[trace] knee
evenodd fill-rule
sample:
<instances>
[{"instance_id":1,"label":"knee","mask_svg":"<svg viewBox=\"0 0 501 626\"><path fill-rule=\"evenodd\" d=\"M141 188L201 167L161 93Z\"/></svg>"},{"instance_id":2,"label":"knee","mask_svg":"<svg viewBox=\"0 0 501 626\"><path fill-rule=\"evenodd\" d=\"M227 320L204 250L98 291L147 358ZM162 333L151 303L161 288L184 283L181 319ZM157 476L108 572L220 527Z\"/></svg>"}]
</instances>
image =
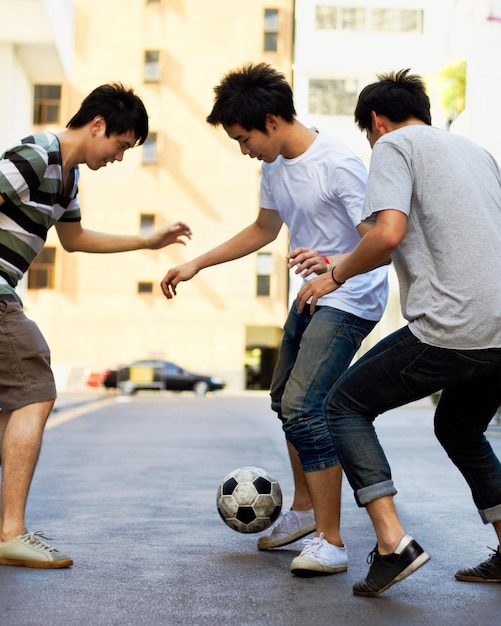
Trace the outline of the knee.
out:
<instances>
[{"instance_id":1,"label":"knee","mask_svg":"<svg viewBox=\"0 0 501 626\"><path fill-rule=\"evenodd\" d=\"M276 416L281 422L283 426L286 420L283 416L281 402L277 402L273 401L272 400L271 405L272 410L276 413Z\"/></svg>"},{"instance_id":2,"label":"knee","mask_svg":"<svg viewBox=\"0 0 501 626\"><path fill-rule=\"evenodd\" d=\"M444 403L442 400L437 406L434 417L434 434L444 449L448 449L460 435L460 428L457 421L454 417L455 415L451 408L444 408Z\"/></svg>"},{"instance_id":3,"label":"knee","mask_svg":"<svg viewBox=\"0 0 501 626\"><path fill-rule=\"evenodd\" d=\"M15 410L10 414L10 418L21 419L28 418L44 426L55 404L55 399L51 399L26 405L20 408Z\"/></svg>"},{"instance_id":4,"label":"knee","mask_svg":"<svg viewBox=\"0 0 501 626\"><path fill-rule=\"evenodd\" d=\"M466 434L455 420L447 419L444 417L441 419L436 416L434 423L434 434L442 447L451 459L460 458L470 454L477 442L477 438L473 432Z\"/></svg>"}]
</instances>

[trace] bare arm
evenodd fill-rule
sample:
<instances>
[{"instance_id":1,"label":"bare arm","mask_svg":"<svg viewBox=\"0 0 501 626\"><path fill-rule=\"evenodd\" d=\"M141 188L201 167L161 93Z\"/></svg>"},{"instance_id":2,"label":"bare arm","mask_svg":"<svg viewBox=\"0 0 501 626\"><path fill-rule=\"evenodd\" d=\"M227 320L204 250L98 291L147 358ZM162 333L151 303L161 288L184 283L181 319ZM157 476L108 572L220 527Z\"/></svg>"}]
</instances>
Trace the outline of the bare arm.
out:
<instances>
[{"instance_id":1,"label":"bare arm","mask_svg":"<svg viewBox=\"0 0 501 626\"><path fill-rule=\"evenodd\" d=\"M191 239L192 234L190 228L182 222L178 222L157 230L147 237L136 235L118 235L98 232L82 228L81 222L57 222L56 228L60 241L64 249L69 252L111 253L145 249L159 249L174 243L185 244L184 238Z\"/></svg>"},{"instance_id":2,"label":"bare arm","mask_svg":"<svg viewBox=\"0 0 501 626\"><path fill-rule=\"evenodd\" d=\"M202 269L237 259L256 251L276 239L283 223L277 211L265 209L260 209L256 221L225 242L184 264L170 269L161 282L161 287L165 296L170 300L176 293L176 287L179 282L189 280Z\"/></svg>"},{"instance_id":3,"label":"bare arm","mask_svg":"<svg viewBox=\"0 0 501 626\"><path fill-rule=\"evenodd\" d=\"M399 210L389 209L378 212L375 225L369 228L355 249L341 260L336 266L334 274L336 280L341 283L356 275L361 274L388 263L391 255L405 236L407 225L407 216ZM341 285L334 283L330 273L325 273L311 280L298 291L297 302L298 310L302 312L307 302L311 297L310 312L314 311L317 300L322 296L336 290Z\"/></svg>"}]
</instances>

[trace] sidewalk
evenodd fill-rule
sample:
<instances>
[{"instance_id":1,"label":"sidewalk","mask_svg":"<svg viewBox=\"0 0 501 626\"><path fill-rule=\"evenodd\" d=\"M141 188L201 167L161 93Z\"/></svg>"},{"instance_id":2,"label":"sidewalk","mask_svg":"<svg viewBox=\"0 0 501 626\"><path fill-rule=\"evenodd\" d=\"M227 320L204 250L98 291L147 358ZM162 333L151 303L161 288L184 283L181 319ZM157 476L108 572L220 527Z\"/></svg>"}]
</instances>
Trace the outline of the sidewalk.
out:
<instances>
[{"instance_id":1,"label":"sidewalk","mask_svg":"<svg viewBox=\"0 0 501 626\"><path fill-rule=\"evenodd\" d=\"M103 388L93 388L89 387L88 389L83 389L72 391L67 391L58 393L52 413L75 408L106 398L113 397L113 392L110 392Z\"/></svg>"}]
</instances>

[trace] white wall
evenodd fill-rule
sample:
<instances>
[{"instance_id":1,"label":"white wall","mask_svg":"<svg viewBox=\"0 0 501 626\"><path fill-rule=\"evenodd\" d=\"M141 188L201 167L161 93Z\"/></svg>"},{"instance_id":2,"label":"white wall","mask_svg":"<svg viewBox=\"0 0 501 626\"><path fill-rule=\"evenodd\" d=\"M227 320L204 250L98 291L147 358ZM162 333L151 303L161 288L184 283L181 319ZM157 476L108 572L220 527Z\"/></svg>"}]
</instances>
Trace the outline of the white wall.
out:
<instances>
[{"instance_id":1,"label":"white wall","mask_svg":"<svg viewBox=\"0 0 501 626\"><path fill-rule=\"evenodd\" d=\"M471 46L468 53L467 60L466 121L462 132L491 152L501 164L501 148L499 138L499 111L501 99L501 20L488 20L489 8L495 4L486 0L475 0L472 23Z\"/></svg>"},{"instance_id":2,"label":"white wall","mask_svg":"<svg viewBox=\"0 0 501 626\"><path fill-rule=\"evenodd\" d=\"M0 126L0 153L29 132L32 122L32 88L24 70L17 57L14 45L0 42L0 76L3 84L2 95L0 99L0 118L2 122Z\"/></svg>"}]
</instances>

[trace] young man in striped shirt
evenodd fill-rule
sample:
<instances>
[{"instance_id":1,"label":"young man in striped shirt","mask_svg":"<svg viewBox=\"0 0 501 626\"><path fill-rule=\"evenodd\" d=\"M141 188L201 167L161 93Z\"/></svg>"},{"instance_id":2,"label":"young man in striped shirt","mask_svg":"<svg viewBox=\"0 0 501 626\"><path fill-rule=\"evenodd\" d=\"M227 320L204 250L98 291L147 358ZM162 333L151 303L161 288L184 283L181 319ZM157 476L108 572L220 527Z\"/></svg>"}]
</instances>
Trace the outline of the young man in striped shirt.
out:
<instances>
[{"instance_id":1,"label":"young man in striped shirt","mask_svg":"<svg viewBox=\"0 0 501 626\"><path fill-rule=\"evenodd\" d=\"M70 567L74 561L45 541L41 531L28 533L25 522L25 511L28 494L40 450L44 427L56 397L56 388L50 365L50 351L38 327L25 316L16 286L44 245L48 229L54 225L63 248L70 252L78 251L98 253L121 252L142 249L158 249L173 243L185 243L185 238L191 238L191 231L185 223L178 222L158 230L148 236L106 234L82 228L78 196L79 163L85 163L92 171L122 159L126 150L144 142L148 133L148 116L142 101L133 91L117 84L99 86L88 95L63 132L56 134L46 132L29 136L3 154L0 160L0 459L2 470L0 509L0 564L40 568Z\"/></svg>"}]
</instances>

